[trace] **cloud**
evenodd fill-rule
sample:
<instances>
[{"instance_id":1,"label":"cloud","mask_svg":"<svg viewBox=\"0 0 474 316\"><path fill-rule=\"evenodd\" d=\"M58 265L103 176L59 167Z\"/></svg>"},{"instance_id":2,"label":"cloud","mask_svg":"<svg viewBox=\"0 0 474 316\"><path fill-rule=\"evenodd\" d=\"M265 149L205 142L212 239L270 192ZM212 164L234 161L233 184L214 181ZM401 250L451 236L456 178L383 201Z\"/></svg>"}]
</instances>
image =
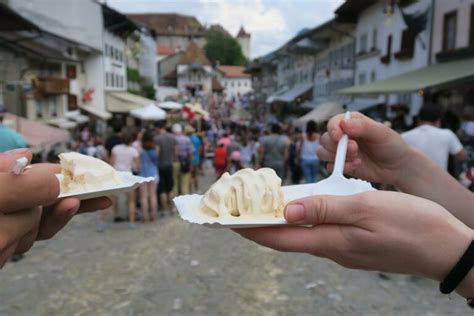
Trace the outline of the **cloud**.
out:
<instances>
[{"instance_id":1,"label":"cloud","mask_svg":"<svg viewBox=\"0 0 474 316\"><path fill-rule=\"evenodd\" d=\"M125 13L149 13L158 12L177 13L196 16L204 24L220 24L232 34L236 34L242 25L251 35L251 51L252 57L260 56L278 48L303 28L311 28L332 18L334 10L345 0L163 0L159 1L153 0L108 0L109 5Z\"/></svg>"}]
</instances>

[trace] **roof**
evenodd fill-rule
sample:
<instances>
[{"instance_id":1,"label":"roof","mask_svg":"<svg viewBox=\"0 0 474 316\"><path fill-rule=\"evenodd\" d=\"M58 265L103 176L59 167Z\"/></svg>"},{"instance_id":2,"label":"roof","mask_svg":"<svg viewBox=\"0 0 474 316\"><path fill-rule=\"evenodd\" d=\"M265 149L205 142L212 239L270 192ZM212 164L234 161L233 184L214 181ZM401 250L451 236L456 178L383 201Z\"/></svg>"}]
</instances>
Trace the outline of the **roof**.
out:
<instances>
[{"instance_id":1,"label":"roof","mask_svg":"<svg viewBox=\"0 0 474 316\"><path fill-rule=\"evenodd\" d=\"M338 21L351 22L357 22L357 18L360 13L372 5L376 3L376 0L346 0L342 5L335 10L335 12Z\"/></svg>"},{"instance_id":2,"label":"roof","mask_svg":"<svg viewBox=\"0 0 474 316\"><path fill-rule=\"evenodd\" d=\"M166 56L173 55L178 52L178 50L174 48L170 47L157 47L156 51L158 55L162 55Z\"/></svg>"},{"instance_id":3,"label":"roof","mask_svg":"<svg viewBox=\"0 0 474 316\"><path fill-rule=\"evenodd\" d=\"M245 71L245 67L241 66L229 66L223 65L225 66L219 66L217 67L220 72L223 73L226 78L250 78L250 75L244 72Z\"/></svg>"},{"instance_id":4,"label":"roof","mask_svg":"<svg viewBox=\"0 0 474 316\"><path fill-rule=\"evenodd\" d=\"M102 5L102 12L104 20L104 27L111 32L120 35L127 34L139 29L138 25L126 16L118 11L111 8L106 5Z\"/></svg>"},{"instance_id":5,"label":"roof","mask_svg":"<svg viewBox=\"0 0 474 316\"><path fill-rule=\"evenodd\" d=\"M337 91L341 94L358 95L406 93L424 89L431 87L444 86L471 78L474 82L474 58L456 61L435 64L416 70L404 73L384 80L378 81L364 85L355 86Z\"/></svg>"},{"instance_id":6,"label":"roof","mask_svg":"<svg viewBox=\"0 0 474 316\"><path fill-rule=\"evenodd\" d=\"M204 52L194 41L190 42L184 54L178 63L180 65L189 65L193 64L204 65L210 66L211 64L209 60L206 56Z\"/></svg>"},{"instance_id":7,"label":"roof","mask_svg":"<svg viewBox=\"0 0 474 316\"><path fill-rule=\"evenodd\" d=\"M233 37L232 36L222 25L218 24L213 24L209 26L209 31L214 31L219 32L229 37Z\"/></svg>"},{"instance_id":8,"label":"roof","mask_svg":"<svg viewBox=\"0 0 474 316\"><path fill-rule=\"evenodd\" d=\"M241 26L239 31L237 35L238 39L240 37L251 37L251 34L246 32L243 26Z\"/></svg>"},{"instance_id":9,"label":"roof","mask_svg":"<svg viewBox=\"0 0 474 316\"><path fill-rule=\"evenodd\" d=\"M142 23L155 31L157 35L173 35L186 36L190 35L199 36L205 36L206 30L204 26L198 21L196 17L171 13L153 13L149 14L128 14L127 16L131 19L137 22Z\"/></svg>"},{"instance_id":10,"label":"roof","mask_svg":"<svg viewBox=\"0 0 474 316\"><path fill-rule=\"evenodd\" d=\"M0 31L18 31L33 30L40 31L39 27L34 24L28 20L24 18L6 5L0 3Z\"/></svg>"}]
</instances>

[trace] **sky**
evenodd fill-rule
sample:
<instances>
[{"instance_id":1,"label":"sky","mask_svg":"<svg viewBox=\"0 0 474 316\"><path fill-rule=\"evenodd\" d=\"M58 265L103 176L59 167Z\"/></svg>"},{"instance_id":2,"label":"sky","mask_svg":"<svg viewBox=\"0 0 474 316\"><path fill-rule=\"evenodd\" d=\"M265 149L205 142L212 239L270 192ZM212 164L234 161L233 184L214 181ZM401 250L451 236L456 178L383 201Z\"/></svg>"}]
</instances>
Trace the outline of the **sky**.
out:
<instances>
[{"instance_id":1,"label":"sky","mask_svg":"<svg viewBox=\"0 0 474 316\"><path fill-rule=\"evenodd\" d=\"M108 5L123 13L175 13L195 16L203 25L220 24L228 30L231 34L236 35L241 25L251 34L251 57L255 58L266 54L278 48L302 29L316 26L334 17L334 10L345 1L343 0L107 0Z\"/></svg>"}]
</instances>

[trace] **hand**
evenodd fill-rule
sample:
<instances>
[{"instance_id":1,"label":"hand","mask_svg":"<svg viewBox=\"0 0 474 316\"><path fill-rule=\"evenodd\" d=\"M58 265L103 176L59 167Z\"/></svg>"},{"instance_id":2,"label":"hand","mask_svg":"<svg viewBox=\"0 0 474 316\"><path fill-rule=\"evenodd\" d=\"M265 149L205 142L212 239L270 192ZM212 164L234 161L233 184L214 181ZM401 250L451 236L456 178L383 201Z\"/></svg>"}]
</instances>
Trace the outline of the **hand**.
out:
<instances>
[{"instance_id":1,"label":"hand","mask_svg":"<svg viewBox=\"0 0 474 316\"><path fill-rule=\"evenodd\" d=\"M290 224L311 225L311 227L291 226L236 230L239 234L260 244L280 251L303 252L331 259L344 267L367 270L374 270L422 276L440 281L444 278L464 252L474 237L471 230L436 203L424 199L401 193L377 191L348 196L314 196L290 202L285 210L285 218Z\"/></svg>"},{"instance_id":2,"label":"hand","mask_svg":"<svg viewBox=\"0 0 474 316\"><path fill-rule=\"evenodd\" d=\"M74 198L69 198L58 201L59 189L59 183L55 175L59 170L59 165L43 164L34 165L22 175L14 175L7 173L17 158L24 157L31 160L31 151L24 149L0 154L0 186L2 190L0 194L0 268L14 253L23 253L30 249L35 240L51 238L55 234L71 219L74 214L109 207L110 201L106 198L95 199L81 202Z\"/></svg>"},{"instance_id":3,"label":"hand","mask_svg":"<svg viewBox=\"0 0 474 316\"><path fill-rule=\"evenodd\" d=\"M344 120L344 114L338 115L334 117L329 121L326 134L325 132L320 140L321 145L318 149L317 153L321 160L328 161L328 169L332 170L338 142L344 133L348 135L350 139L348 146L345 166L344 171L352 176L374 182L390 184L396 184L402 176L401 173L404 165L411 155L411 147L405 143L401 137L394 131L388 127L372 120L362 114L354 111L350 120Z\"/></svg>"}]
</instances>

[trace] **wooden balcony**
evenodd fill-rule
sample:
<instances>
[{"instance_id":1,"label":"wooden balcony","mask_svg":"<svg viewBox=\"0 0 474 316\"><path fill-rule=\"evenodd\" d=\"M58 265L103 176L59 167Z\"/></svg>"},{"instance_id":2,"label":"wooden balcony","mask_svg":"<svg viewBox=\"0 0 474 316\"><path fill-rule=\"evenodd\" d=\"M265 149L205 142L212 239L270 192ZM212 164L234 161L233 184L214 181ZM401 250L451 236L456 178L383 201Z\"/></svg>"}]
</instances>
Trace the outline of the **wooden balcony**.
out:
<instances>
[{"instance_id":1,"label":"wooden balcony","mask_svg":"<svg viewBox=\"0 0 474 316\"><path fill-rule=\"evenodd\" d=\"M43 77L38 79L36 83L36 87L39 92L44 95L50 95L69 94L69 81L68 79L53 77Z\"/></svg>"}]
</instances>

